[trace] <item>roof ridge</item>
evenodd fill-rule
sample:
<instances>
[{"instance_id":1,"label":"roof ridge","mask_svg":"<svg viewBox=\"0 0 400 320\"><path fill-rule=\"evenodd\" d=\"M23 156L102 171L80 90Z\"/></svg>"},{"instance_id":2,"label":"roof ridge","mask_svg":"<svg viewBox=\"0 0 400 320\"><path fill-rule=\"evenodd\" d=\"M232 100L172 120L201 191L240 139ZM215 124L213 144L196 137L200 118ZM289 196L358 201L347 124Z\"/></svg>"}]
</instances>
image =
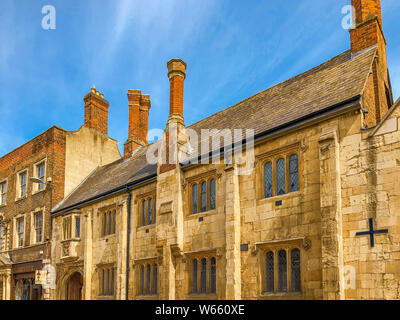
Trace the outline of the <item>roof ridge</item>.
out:
<instances>
[{"instance_id":1,"label":"roof ridge","mask_svg":"<svg viewBox=\"0 0 400 320\"><path fill-rule=\"evenodd\" d=\"M246 101L254 98L269 90L271 90L275 88L288 82L294 81L297 79L306 75L310 75L315 72L318 68L321 68L321 66L326 65L338 58L345 55L350 53L350 50L346 50L340 54L312 68L294 76L286 80L280 82L274 85L256 93L238 102L215 113L214 113L207 117L197 121L187 127L195 126L194 125L199 123L201 123L200 122L213 116L220 113L235 107L240 104ZM360 56L366 52L364 52L358 56L357 56L353 58L356 58ZM354 57L349 58L351 59ZM342 62L343 63L346 61Z\"/></svg>"}]
</instances>

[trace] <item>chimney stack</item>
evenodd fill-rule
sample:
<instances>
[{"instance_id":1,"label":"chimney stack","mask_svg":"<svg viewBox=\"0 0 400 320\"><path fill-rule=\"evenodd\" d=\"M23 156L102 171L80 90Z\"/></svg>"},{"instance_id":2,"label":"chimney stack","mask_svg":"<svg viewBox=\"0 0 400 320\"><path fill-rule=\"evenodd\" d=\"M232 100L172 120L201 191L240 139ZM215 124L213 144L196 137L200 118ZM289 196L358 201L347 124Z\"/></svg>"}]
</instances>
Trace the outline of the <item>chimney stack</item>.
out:
<instances>
[{"instance_id":1,"label":"chimney stack","mask_svg":"<svg viewBox=\"0 0 400 320\"><path fill-rule=\"evenodd\" d=\"M141 90L128 90L129 112L129 119L128 138L124 146L124 159L131 157L134 150L139 146L143 146L148 144L148 127L149 111L151 107L150 96L148 95L142 95Z\"/></svg>"},{"instance_id":2,"label":"chimney stack","mask_svg":"<svg viewBox=\"0 0 400 320\"><path fill-rule=\"evenodd\" d=\"M183 123L183 103L184 85L184 81L186 77L186 69L187 65L183 60L179 59L171 59L167 64L168 71L168 75L170 82L170 106L169 119L173 119Z\"/></svg>"},{"instance_id":3,"label":"chimney stack","mask_svg":"<svg viewBox=\"0 0 400 320\"><path fill-rule=\"evenodd\" d=\"M354 8L356 21L354 29L350 30L351 42L351 50L352 54L355 54L378 44L380 51L386 46L386 41L383 33L381 7L380 0L352 0L352 5Z\"/></svg>"},{"instance_id":4,"label":"chimney stack","mask_svg":"<svg viewBox=\"0 0 400 320\"><path fill-rule=\"evenodd\" d=\"M362 52L367 49L376 46L377 52L371 68L371 73L368 80L368 84L370 87L366 89L370 94L369 98L364 101L364 108L369 112L364 116L364 127L371 127L379 123L393 103L392 89L390 83L389 73L387 65L386 46L386 40L383 32L382 23L382 16L380 0L350 0L355 11L355 28L350 30L351 44L351 51L352 55Z\"/></svg>"},{"instance_id":5,"label":"chimney stack","mask_svg":"<svg viewBox=\"0 0 400 320\"><path fill-rule=\"evenodd\" d=\"M104 95L98 91L93 87L90 92L84 97L85 107L84 126L95 130L103 134L108 135L108 114L109 102L104 99Z\"/></svg>"}]
</instances>

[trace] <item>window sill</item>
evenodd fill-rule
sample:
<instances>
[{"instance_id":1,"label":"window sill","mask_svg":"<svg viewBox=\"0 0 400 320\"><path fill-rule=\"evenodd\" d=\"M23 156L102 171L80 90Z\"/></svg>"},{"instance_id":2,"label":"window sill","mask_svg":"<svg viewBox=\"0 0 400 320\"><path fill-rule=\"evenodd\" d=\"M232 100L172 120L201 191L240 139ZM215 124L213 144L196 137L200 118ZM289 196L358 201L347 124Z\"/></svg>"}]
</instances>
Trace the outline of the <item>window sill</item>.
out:
<instances>
[{"instance_id":1,"label":"window sill","mask_svg":"<svg viewBox=\"0 0 400 320\"><path fill-rule=\"evenodd\" d=\"M150 224L152 225L139 226L137 227L137 231L140 231L148 229L155 229L156 225L157 224Z\"/></svg>"},{"instance_id":2,"label":"window sill","mask_svg":"<svg viewBox=\"0 0 400 320\"><path fill-rule=\"evenodd\" d=\"M272 202L286 199L287 198L299 196L303 195L301 191L294 191L296 192L292 192L281 195L273 196L274 197L262 198L258 199L257 202Z\"/></svg>"},{"instance_id":3,"label":"window sill","mask_svg":"<svg viewBox=\"0 0 400 320\"><path fill-rule=\"evenodd\" d=\"M192 213L185 216L186 220L195 219L196 219L207 216L208 215L213 215L217 214L217 209L213 209L204 212Z\"/></svg>"},{"instance_id":4,"label":"window sill","mask_svg":"<svg viewBox=\"0 0 400 320\"><path fill-rule=\"evenodd\" d=\"M115 296L103 296L99 295L98 297L97 295L97 300L114 300L116 299Z\"/></svg>"},{"instance_id":5,"label":"window sill","mask_svg":"<svg viewBox=\"0 0 400 320\"><path fill-rule=\"evenodd\" d=\"M280 300L289 300L293 299L294 300L301 299L303 298L303 294L300 292L278 292L276 293L263 293L259 295L260 300L261 299Z\"/></svg>"},{"instance_id":6,"label":"window sill","mask_svg":"<svg viewBox=\"0 0 400 320\"><path fill-rule=\"evenodd\" d=\"M20 197L15 199L15 202L17 202L27 199L27 195L26 195L22 197Z\"/></svg>"},{"instance_id":7,"label":"window sill","mask_svg":"<svg viewBox=\"0 0 400 320\"><path fill-rule=\"evenodd\" d=\"M40 190L37 190L32 192L32 195L35 195L43 192L46 191L46 187Z\"/></svg>"},{"instance_id":8,"label":"window sill","mask_svg":"<svg viewBox=\"0 0 400 320\"><path fill-rule=\"evenodd\" d=\"M217 294L190 294L185 298L188 300L217 300L218 298Z\"/></svg>"},{"instance_id":9,"label":"window sill","mask_svg":"<svg viewBox=\"0 0 400 320\"><path fill-rule=\"evenodd\" d=\"M0 209L6 207L7 204L1 204L0 207Z\"/></svg>"},{"instance_id":10,"label":"window sill","mask_svg":"<svg viewBox=\"0 0 400 320\"><path fill-rule=\"evenodd\" d=\"M70 238L72 239L67 239L61 240L61 243L72 242L78 242L82 239L78 238Z\"/></svg>"},{"instance_id":11,"label":"window sill","mask_svg":"<svg viewBox=\"0 0 400 320\"><path fill-rule=\"evenodd\" d=\"M136 298L136 300L158 300L158 295L137 295Z\"/></svg>"},{"instance_id":12,"label":"window sill","mask_svg":"<svg viewBox=\"0 0 400 320\"><path fill-rule=\"evenodd\" d=\"M100 239L103 240L107 240L113 238L117 237L116 236L115 232L114 234L104 235L102 235Z\"/></svg>"}]
</instances>

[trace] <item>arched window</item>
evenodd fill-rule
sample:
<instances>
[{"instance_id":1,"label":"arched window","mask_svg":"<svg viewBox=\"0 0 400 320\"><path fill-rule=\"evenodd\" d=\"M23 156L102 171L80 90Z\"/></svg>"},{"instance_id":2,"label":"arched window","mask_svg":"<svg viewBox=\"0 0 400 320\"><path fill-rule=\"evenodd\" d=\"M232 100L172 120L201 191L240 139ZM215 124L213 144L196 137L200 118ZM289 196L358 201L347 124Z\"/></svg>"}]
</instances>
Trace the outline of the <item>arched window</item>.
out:
<instances>
[{"instance_id":1,"label":"arched window","mask_svg":"<svg viewBox=\"0 0 400 320\"><path fill-rule=\"evenodd\" d=\"M198 195L198 185L196 184L195 183L192 187L192 212L193 214L197 213L197 209Z\"/></svg>"},{"instance_id":2,"label":"arched window","mask_svg":"<svg viewBox=\"0 0 400 320\"><path fill-rule=\"evenodd\" d=\"M146 284L146 294L148 295L150 294L151 284L151 267L149 263L147 266Z\"/></svg>"},{"instance_id":3,"label":"arched window","mask_svg":"<svg viewBox=\"0 0 400 320\"><path fill-rule=\"evenodd\" d=\"M143 200L142 203L142 226L145 226L146 224L146 200Z\"/></svg>"},{"instance_id":4,"label":"arched window","mask_svg":"<svg viewBox=\"0 0 400 320\"><path fill-rule=\"evenodd\" d=\"M197 259L194 259L192 262L192 293L197 293L198 289L197 283L198 279L197 274L198 266Z\"/></svg>"},{"instance_id":5,"label":"arched window","mask_svg":"<svg viewBox=\"0 0 400 320\"><path fill-rule=\"evenodd\" d=\"M287 290L287 264L286 251L281 249L278 253L278 291L281 292L286 292Z\"/></svg>"},{"instance_id":6,"label":"arched window","mask_svg":"<svg viewBox=\"0 0 400 320\"><path fill-rule=\"evenodd\" d=\"M152 204L152 200L151 197L148 201L148 224L151 225L152 223L152 208L153 210Z\"/></svg>"},{"instance_id":7,"label":"arched window","mask_svg":"<svg viewBox=\"0 0 400 320\"><path fill-rule=\"evenodd\" d=\"M207 186L206 182L202 182L201 185L201 212L203 212L207 210Z\"/></svg>"},{"instance_id":8,"label":"arched window","mask_svg":"<svg viewBox=\"0 0 400 320\"><path fill-rule=\"evenodd\" d=\"M274 292L274 253L271 251L266 254L266 292Z\"/></svg>"},{"instance_id":9,"label":"arched window","mask_svg":"<svg viewBox=\"0 0 400 320\"><path fill-rule=\"evenodd\" d=\"M144 265L141 265L140 268L140 285L139 289L140 291L140 295L144 295L144 271L145 273L144 269Z\"/></svg>"},{"instance_id":10,"label":"arched window","mask_svg":"<svg viewBox=\"0 0 400 320\"><path fill-rule=\"evenodd\" d=\"M301 291L301 287L300 266L300 250L298 249L293 249L291 252L291 291L294 292L299 292Z\"/></svg>"},{"instance_id":11,"label":"arched window","mask_svg":"<svg viewBox=\"0 0 400 320\"><path fill-rule=\"evenodd\" d=\"M204 294L206 293L206 289L207 281L206 283L207 275L207 262L206 258L203 258L201 261L201 293Z\"/></svg>"},{"instance_id":12,"label":"arched window","mask_svg":"<svg viewBox=\"0 0 400 320\"><path fill-rule=\"evenodd\" d=\"M289 163L290 183L290 192L298 191L299 190L298 173L298 157L296 154L292 154L294 155L290 156Z\"/></svg>"},{"instance_id":13,"label":"arched window","mask_svg":"<svg viewBox=\"0 0 400 320\"><path fill-rule=\"evenodd\" d=\"M216 260L213 256L210 261L210 293L216 293Z\"/></svg>"},{"instance_id":14,"label":"arched window","mask_svg":"<svg viewBox=\"0 0 400 320\"><path fill-rule=\"evenodd\" d=\"M210 182L210 210L212 210L216 208L216 183L215 179L212 179Z\"/></svg>"},{"instance_id":15,"label":"arched window","mask_svg":"<svg viewBox=\"0 0 400 320\"><path fill-rule=\"evenodd\" d=\"M272 174L272 162L269 162L264 165L264 197L267 198L271 197L273 196L272 179L273 181Z\"/></svg>"},{"instance_id":16,"label":"arched window","mask_svg":"<svg viewBox=\"0 0 400 320\"><path fill-rule=\"evenodd\" d=\"M276 171L277 191L277 195L282 195L286 193L285 180L285 160L282 158L281 158L277 160L276 167Z\"/></svg>"},{"instance_id":17,"label":"arched window","mask_svg":"<svg viewBox=\"0 0 400 320\"><path fill-rule=\"evenodd\" d=\"M153 267L153 294L156 295L157 293L157 265L156 263Z\"/></svg>"}]
</instances>

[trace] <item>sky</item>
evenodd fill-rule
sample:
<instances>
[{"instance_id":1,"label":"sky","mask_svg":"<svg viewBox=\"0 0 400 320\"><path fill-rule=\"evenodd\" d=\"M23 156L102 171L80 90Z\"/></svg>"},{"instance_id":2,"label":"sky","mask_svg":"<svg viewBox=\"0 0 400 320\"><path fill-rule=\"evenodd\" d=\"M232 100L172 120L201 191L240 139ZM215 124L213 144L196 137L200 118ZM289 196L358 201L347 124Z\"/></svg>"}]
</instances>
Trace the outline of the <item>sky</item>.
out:
<instances>
[{"instance_id":1,"label":"sky","mask_svg":"<svg viewBox=\"0 0 400 320\"><path fill-rule=\"evenodd\" d=\"M305 71L349 49L350 45L349 32L342 27L342 9L351 0L250 0L68 0L0 0L0 157L56 124L67 130L77 130L84 123L84 98L94 84L110 103L109 112L109 136L118 140L121 152L128 133L128 89L141 89L143 94L150 94L151 102L149 129L164 129L169 114L169 85L166 62L172 58L180 58L187 62L187 77L185 81L184 104L185 123L189 125L267 88ZM400 0L382 0L383 25L388 44L388 61L395 101L400 96ZM56 29L42 29L42 7L50 4L56 9Z\"/></svg>"}]
</instances>

